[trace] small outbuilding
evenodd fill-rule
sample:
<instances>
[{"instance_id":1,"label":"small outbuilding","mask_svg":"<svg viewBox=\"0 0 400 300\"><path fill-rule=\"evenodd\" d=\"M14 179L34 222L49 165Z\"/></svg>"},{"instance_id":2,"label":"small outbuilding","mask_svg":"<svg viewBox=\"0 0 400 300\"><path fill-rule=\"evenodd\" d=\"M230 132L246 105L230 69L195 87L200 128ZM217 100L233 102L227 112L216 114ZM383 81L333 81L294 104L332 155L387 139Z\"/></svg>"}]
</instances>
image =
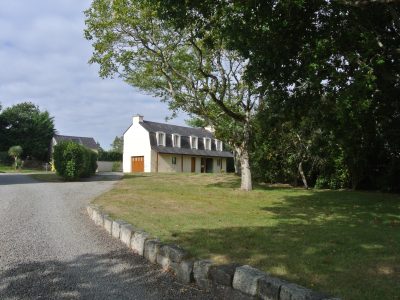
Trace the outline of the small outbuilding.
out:
<instances>
[{"instance_id":1,"label":"small outbuilding","mask_svg":"<svg viewBox=\"0 0 400 300\"><path fill-rule=\"evenodd\" d=\"M81 145L96 152L96 154L99 150L99 146L94 139L95 138L89 137L67 136L68 135L54 135L52 141L52 148L59 143L63 141L71 141Z\"/></svg>"}]
</instances>

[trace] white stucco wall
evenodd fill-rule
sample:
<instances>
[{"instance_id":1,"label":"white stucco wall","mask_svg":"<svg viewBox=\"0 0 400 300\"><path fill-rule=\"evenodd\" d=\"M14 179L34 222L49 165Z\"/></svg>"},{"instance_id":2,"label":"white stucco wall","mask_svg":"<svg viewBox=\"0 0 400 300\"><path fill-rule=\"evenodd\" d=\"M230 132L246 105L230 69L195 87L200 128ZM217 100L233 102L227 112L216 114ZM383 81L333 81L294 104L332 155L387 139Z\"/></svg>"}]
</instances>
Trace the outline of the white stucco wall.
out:
<instances>
[{"instance_id":1,"label":"white stucco wall","mask_svg":"<svg viewBox=\"0 0 400 300\"><path fill-rule=\"evenodd\" d=\"M148 131L143 128L138 122L134 122L130 128L126 131L124 135L123 166L123 172L127 173L131 173L131 156L144 156L144 172L151 172L151 151L150 140Z\"/></svg>"},{"instance_id":2,"label":"white stucco wall","mask_svg":"<svg viewBox=\"0 0 400 300\"><path fill-rule=\"evenodd\" d=\"M182 168L184 172L191 172L191 160L192 156L183 155L163 154L159 153L158 158L158 172L182 172ZM215 173L226 172L226 158L222 158L222 166L218 167L217 164L217 158L213 158L213 172ZM195 172L200 174L201 170L201 157L196 156L196 168ZM157 154L154 150L153 160L153 164L152 171L157 172L156 162L157 160ZM172 163L172 157L176 157L176 163L174 166ZM182 163L182 158L183 160L183 166Z\"/></svg>"}]
</instances>

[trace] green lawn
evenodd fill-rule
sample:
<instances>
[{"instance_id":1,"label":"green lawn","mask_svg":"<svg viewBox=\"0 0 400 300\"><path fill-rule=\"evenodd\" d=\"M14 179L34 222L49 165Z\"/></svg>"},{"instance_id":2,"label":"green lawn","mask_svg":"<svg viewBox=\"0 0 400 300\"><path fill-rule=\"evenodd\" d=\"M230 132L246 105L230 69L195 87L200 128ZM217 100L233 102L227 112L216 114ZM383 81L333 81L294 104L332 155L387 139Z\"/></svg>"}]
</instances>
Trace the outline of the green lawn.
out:
<instances>
[{"instance_id":1,"label":"green lawn","mask_svg":"<svg viewBox=\"0 0 400 300\"><path fill-rule=\"evenodd\" d=\"M341 191L313 191L301 189L258 186L251 192L238 191L239 179L232 175L186 174L143 174L126 176L113 189L93 201L115 218L121 218L143 229L167 242L177 243L187 249L194 257L211 258L220 263L237 262L254 266L286 279L316 290L322 291L348 299L399 299L400 289L400 196L380 193Z\"/></svg>"},{"instance_id":2,"label":"green lawn","mask_svg":"<svg viewBox=\"0 0 400 300\"><path fill-rule=\"evenodd\" d=\"M31 169L19 169L15 170L14 166L11 166L0 164L0 173L29 173L36 172L34 173L41 172L47 172L43 170Z\"/></svg>"}]
</instances>

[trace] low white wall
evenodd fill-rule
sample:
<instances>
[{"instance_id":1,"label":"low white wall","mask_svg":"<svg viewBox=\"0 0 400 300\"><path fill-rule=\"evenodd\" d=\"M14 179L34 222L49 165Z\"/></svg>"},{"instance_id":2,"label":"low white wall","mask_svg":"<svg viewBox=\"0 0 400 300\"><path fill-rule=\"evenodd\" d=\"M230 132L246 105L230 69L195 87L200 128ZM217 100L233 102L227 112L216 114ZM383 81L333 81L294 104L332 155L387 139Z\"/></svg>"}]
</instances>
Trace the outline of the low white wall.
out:
<instances>
[{"instance_id":1,"label":"low white wall","mask_svg":"<svg viewBox=\"0 0 400 300\"><path fill-rule=\"evenodd\" d=\"M113 163L115 162L105 161L97 161L98 169L97 167L97 172L111 172L113 167Z\"/></svg>"}]
</instances>

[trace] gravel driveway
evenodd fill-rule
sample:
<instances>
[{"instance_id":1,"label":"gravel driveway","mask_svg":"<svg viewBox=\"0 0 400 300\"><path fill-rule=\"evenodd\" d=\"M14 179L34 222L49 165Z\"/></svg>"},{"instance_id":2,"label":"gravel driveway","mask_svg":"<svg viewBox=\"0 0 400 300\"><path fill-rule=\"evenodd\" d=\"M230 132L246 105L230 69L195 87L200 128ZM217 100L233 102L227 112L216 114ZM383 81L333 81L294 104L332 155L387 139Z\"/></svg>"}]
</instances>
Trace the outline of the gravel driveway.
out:
<instances>
[{"instance_id":1,"label":"gravel driveway","mask_svg":"<svg viewBox=\"0 0 400 300\"><path fill-rule=\"evenodd\" d=\"M109 236L89 220L85 208L92 198L111 188L117 179L111 175L85 182L61 183L44 183L36 181L25 175L0 174L0 299L202 299L221 298L200 291L194 287L180 284L170 274L160 271L158 267L150 264L140 256L134 255L123 245Z\"/></svg>"}]
</instances>

